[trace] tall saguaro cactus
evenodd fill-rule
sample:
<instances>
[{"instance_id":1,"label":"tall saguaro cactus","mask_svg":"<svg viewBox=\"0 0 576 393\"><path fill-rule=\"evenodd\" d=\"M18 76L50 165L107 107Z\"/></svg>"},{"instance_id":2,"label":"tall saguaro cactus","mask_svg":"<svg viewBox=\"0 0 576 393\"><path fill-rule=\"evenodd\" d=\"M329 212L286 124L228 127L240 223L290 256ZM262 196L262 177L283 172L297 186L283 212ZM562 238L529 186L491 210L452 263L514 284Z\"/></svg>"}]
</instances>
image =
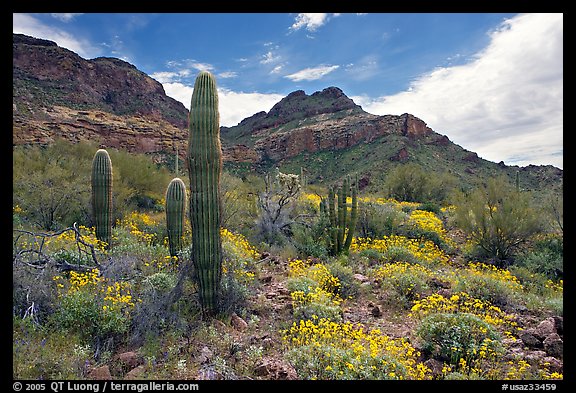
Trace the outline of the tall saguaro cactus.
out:
<instances>
[{"instance_id":1,"label":"tall saguaro cactus","mask_svg":"<svg viewBox=\"0 0 576 393\"><path fill-rule=\"evenodd\" d=\"M112 214L112 184L113 178L112 163L108 152L104 149L99 149L95 154L92 164L91 184L92 188L92 208L96 231L96 235L97 239L107 244L108 249L111 245L111 238L113 217Z\"/></svg>"},{"instance_id":2,"label":"tall saguaro cactus","mask_svg":"<svg viewBox=\"0 0 576 393\"><path fill-rule=\"evenodd\" d=\"M212 315L218 309L218 297L222 272L222 250L220 233L221 215L221 204L219 188L219 184L222 167L222 153L221 149L218 104L218 97L215 80L212 74L206 71L201 71L195 81L191 102L189 124L189 135L187 157L190 182L190 216L192 227L192 261L195 267L199 286L200 301L204 312Z\"/></svg>"},{"instance_id":3,"label":"tall saguaro cactus","mask_svg":"<svg viewBox=\"0 0 576 393\"><path fill-rule=\"evenodd\" d=\"M165 197L166 203L166 221L170 253L171 256L176 256L182 247L182 239L184 224L186 197L186 188L184 182L179 178L177 177L172 179L167 188Z\"/></svg>"},{"instance_id":4,"label":"tall saguaro cactus","mask_svg":"<svg viewBox=\"0 0 576 393\"><path fill-rule=\"evenodd\" d=\"M327 224L327 240L328 252L332 255L337 255L348 251L350 247L355 229L358 215L358 205L357 201L358 183L357 178L352 187L348 176L344 180L342 185L338 190L330 186L327 200L321 200L320 211L326 218L325 221ZM349 216L348 211L347 199L351 189L351 208Z\"/></svg>"}]
</instances>

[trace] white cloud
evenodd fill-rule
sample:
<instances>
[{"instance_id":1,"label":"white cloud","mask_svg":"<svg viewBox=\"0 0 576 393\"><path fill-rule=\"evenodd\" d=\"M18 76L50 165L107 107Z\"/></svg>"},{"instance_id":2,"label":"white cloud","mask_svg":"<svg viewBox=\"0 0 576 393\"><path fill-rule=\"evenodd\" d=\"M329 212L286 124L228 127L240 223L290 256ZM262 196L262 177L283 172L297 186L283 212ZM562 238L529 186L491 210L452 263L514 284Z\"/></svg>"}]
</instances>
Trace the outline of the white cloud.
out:
<instances>
[{"instance_id":1,"label":"white cloud","mask_svg":"<svg viewBox=\"0 0 576 393\"><path fill-rule=\"evenodd\" d=\"M54 27L46 25L37 19L30 15L26 14L13 13L13 33L18 33L28 35L37 38L47 39L55 42L61 47L68 49L76 53L86 59L94 58L101 54L101 50L93 45L87 40L81 38Z\"/></svg>"},{"instance_id":2,"label":"white cloud","mask_svg":"<svg viewBox=\"0 0 576 393\"><path fill-rule=\"evenodd\" d=\"M301 81L305 80L310 81L319 79L333 71L339 68L339 65L323 66L325 65L311 68L307 68L286 76L284 77L294 81Z\"/></svg>"},{"instance_id":3,"label":"white cloud","mask_svg":"<svg viewBox=\"0 0 576 393\"><path fill-rule=\"evenodd\" d=\"M219 100L220 122L221 126L232 126L236 125L245 118L253 115L258 112L263 111L267 112L278 102L285 96L278 94L250 93L238 92L223 89L219 89Z\"/></svg>"},{"instance_id":4,"label":"white cloud","mask_svg":"<svg viewBox=\"0 0 576 393\"><path fill-rule=\"evenodd\" d=\"M188 66L199 71L210 71L214 70L214 68L211 64L205 63L197 62L193 60L186 61Z\"/></svg>"},{"instance_id":5,"label":"white cloud","mask_svg":"<svg viewBox=\"0 0 576 393\"><path fill-rule=\"evenodd\" d=\"M238 76L238 75L236 72L232 71L228 71L220 73L218 75L219 78L223 78L225 79L230 78L234 78Z\"/></svg>"},{"instance_id":6,"label":"white cloud","mask_svg":"<svg viewBox=\"0 0 576 393\"><path fill-rule=\"evenodd\" d=\"M283 65L278 65L274 67L270 72L270 74L278 74L282 71L283 67Z\"/></svg>"},{"instance_id":7,"label":"white cloud","mask_svg":"<svg viewBox=\"0 0 576 393\"><path fill-rule=\"evenodd\" d=\"M411 113L427 122L430 127L467 149L477 152L481 157L495 162L504 161L507 165L549 164L563 168L563 14L522 14L505 21L495 30L489 33L491 40L488 46L473 57L469 63L457 66L438 68L415 79L406 91L372 100L366 97L355 97L354 100L370 113L381 115Z\"/></svg>"},{"instance_id":8,"label":"white cloud","mask_svg":"<svg viewBox=\"0 0 576 393\"><path fill-rule=\"evenodd\" d=\"M237 125L240 121L261 111L269 111L275 103L281 100L284 96L277 94L249 93L238 92L218 88L220 120L220 126L232 126ZM189 109L193 91L192 87L177 82L175 83L162 83L167 95L183 103L187 109Z\"/></svg>"},{"instance_id":9,"label":"white cloud","mask_svg":"<svg viewBox=\"0 0 576 393\"><path fill-rule=\"evenodd\" d=\"M329 19L329 14L325 13L301 13L296 16L294 24L292 25L290 29L295 31L304 28L309 31L313 32L326 23ZM338 16L337 14L333 16Z\"/></svg>"},{"instance_id":10,"label":"white cloud","mask_svg":"<svg viewBox=\"0 0 576 393\"><path fill-rule=\"evenodd\" d=\"M272 51L268 51L267 53L263 55L261 60L260 63L263 64L268 64L276 62L280 60L280 56L275 55Z\"/></svg>"},{"instance_id":11,"label":"white cloud","mask_svg":"<svg viewBox=\"0 0 576 393\"><path fill-rule=\"evenodd\" d=\"M150 77L156 80L161 83L170 83L178 79L180 75L176 72L164 71L162 72L156 72L151 74Z\"/></svg>"},{"instance_id":12,"label":"white cloud","mask_svg":"<svg viewBox=\"0 0 576 393\"><path fill-rule=\"evenodd\" d=\"M73 19L78 16L83 15L83 13L51 13L50 15L55 18L61 20L59 21L67 22Z\"/></svg>"}]
</instances>

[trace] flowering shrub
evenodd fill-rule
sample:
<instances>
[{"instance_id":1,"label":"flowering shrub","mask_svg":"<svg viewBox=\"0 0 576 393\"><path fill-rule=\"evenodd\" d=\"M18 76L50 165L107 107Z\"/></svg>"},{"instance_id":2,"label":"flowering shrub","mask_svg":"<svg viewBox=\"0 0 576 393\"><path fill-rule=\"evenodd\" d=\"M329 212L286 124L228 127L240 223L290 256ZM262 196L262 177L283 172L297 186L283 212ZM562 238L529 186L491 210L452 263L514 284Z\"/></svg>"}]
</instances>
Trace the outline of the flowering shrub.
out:
<instances>
[{"instance_id":1,"label":"flowering shrub","mask_svg":"<svg viewBox=\"0 0 576 393\"><path fill-rule=\"evenodd\" d=\"M336 321L341 320L341 312L340 305L342 300L338 294L340 283L339 279L331 274L330 270L326 265L319 263L315 263L311 260L300 260L296 259L289 262L289 277L288 285L292 290L291 295L293 302L293 313L296 319L323 318Z\"/></svg>"},{"instance_id":2,"label":"flowering shrub","mask_svg":"<svg viewBox=\"0 0 576 393\"><path fill-rule=\"evenodd\" d=\"M411 212L408 221L408 225L417 229L417 234L418 234L433 241L436 240L436 243L446 244L448 246L453 247L455 244L448 236L441 219L436 216L433 212L416 209Z\"/></svg>"},{"instance_id":3,"label":"flowering shrub","mask_svg":"<svg viewBox=\"0 0 576 393\"><path fill-rule=\"evenodd\" d=\"M259 253L255 247L251 245L243 235L234 233L224 228L221 228L222 243L223 251L223 265L222 269L224 274L230 270L233 274L235 279L243 283L248 283L253 281L256 275L250 270L253 262L257 260L259 256Z\"/></svg>"},{"instance_id":4,"label":"flowering shrub","mask_svg":"<svg viewBox=\"0 0 576 393\"><path fill-rule=\"evenodd\" d=\"M424 350L454 365L465 362L466 364L479 363L479 360L488 360L496 357L503 352L500 336L493 326L477 316L469 313L432 313L423 318L416 331L417 336L422 340Z\"/></svg>"},{"instance_id":5,"label":"flowering shrub","mask_svg":"<svg viewBox=\"0 0 576 393\"><path fill-rule=\"evenodd\" d=\"M427 281L436 275L430 269L418 264L412 264L405 262L396 262L379 267L374 273L374 277L379 280L382 288L392 288L397 295L409 309L412 300L417 299L428 289Z\"/></svg>"},{"instance_id":6,"label":"flowering shrub","mask_svg":"<svg viewBox=\"0 0 576 393\"><path fill-rule=\"evenodd\" d=\"M289 276L294 277L307 277L315 281L324 291L336 294L340 285L339 279L332 275L328 267L321 263L314 263L311 259L305 260L294 259L294 260L289 261Z\"/></svg>"},{"instance_id":7,"label":"flowering shrub","mask_svg":"<svg viewBox=\"0 0 576 393\"><path fill-rule=\"evenodd\" d=\"M514 334L521 330L514 320L514 316L505 313L498 307L491 304L490 302L475 298L464 292L460 292L448 297L435 293L423 299L415 301L411 309L410 316L422 318L430 314L437 313L466 313L475 315L498 329L504 330L504 334L509 337L514 338Z\"/></svg>"},{"instance_id":8,"label":"flowering shrub","mask_svg":"<svg viewBox=\"0 0 576 393\"><path fill-rule=\"evenodd\" d=\"M424 264L430 265L447 264L449 259L447 255L431 241L425 240L412 239L402 236L393 235L391 236L385 236L381 239L359 238L353 238L350 251L359 252L366 250L373 250L384 253L391 248L396 247L404 248L408 251L419 261Z\"/></svg>"},{"instance_id":9,"label":"flowering shrub","mask_svg":"<svg viewBox=\"0 0 576 393\"><path fill-rule=\"evenodd\" d=\"M53 278L59 294L60 308L53 316L53 320L57 327L77 333L86 338L92 338L96 336L105 337L110 335L123 333L127 331L130 319L130 311L135 305L131 292L131 285L126 282L113 282L100 276L98 269L94 269L84 273L70 271L68 279L62 276L57 276Z\"/></svg>"},{"instance_id":10,"label":"flowering shrub","mask_svg":"<svg viewBox=\"0 0 576 393\"><path fill-rule=\"evenodd\" d=\"M149 232L149 229L153 226L157 224L150 216L144 213L140 213L134 211L129 214L122 219L117 222L117 226L123 227L128 229L130 233L134 236L141 242L150 246L154 241L158 240L156 234Z\"/></svg>"},{"instance_id":11,"label":"flowering shrub","mask_svg":"<svg viewBox=\"0 0 576 393\"><path fill-rule=\"evenodd\" d=\"M409 211L415 209L420 206L420 203L403 201L399 201L393 198L375 197L377 198L367 197L358 197L358 201L361 202L368 203L387 204L395 206L397 209L402 210Z\"/></svg>"},{"instance_id":12,"label":"flowering shrub","mask_svg":"<svg viewBox=\"0 0 576 393\"><path fill-rule=\"evenodd\" d=\"M419 354L404 338L394 339L385 335L378 329L367 330L362 324L343 323L314 318L316 319L296 322L290 328L283 331L283 340L288 350L286 356L293 365L301 378L310 379L430 379L430 370L424 365L417 362Z\"/></svg>"},{"instance_id":13,"label":"flowering shrub","mask_svg":"<svg viewBox=\"0 0 576 393\"><path fill-rule=\"evenodd\" d=\"M456 291L462 291L467 290L469 295L485 300L497 305L505 305L522 300L523 287L517 277L508 270L491 265L480 263L469 263L467 268L460 271L456 278L457 283L455 287Z\"/></svg>"}]
</instances>

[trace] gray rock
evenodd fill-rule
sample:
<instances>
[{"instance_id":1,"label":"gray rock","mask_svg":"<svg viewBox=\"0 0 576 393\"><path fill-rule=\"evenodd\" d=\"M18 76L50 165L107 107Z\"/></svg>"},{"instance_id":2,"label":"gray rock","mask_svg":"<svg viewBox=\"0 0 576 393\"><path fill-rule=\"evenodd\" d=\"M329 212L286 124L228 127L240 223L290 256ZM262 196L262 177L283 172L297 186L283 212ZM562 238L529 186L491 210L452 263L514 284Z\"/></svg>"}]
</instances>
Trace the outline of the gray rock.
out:
<instances>
[{"instance_id":1,"label":"gray rock","mask_svg":"<svg viewBox=\"0 0 576 393\"><path fill-rule=\"evenodd\" d=\"M538 365L546 356L546 352L539 350L535 350L537 351L530 351L525 354L524 359L529 363L534 365Z\"/></svg>"},{"instance_id":2,"label":"gray rock","mask_svg":"<svg viewBox=\"0 0 576 393\"><path fill-rule=\"evenodd\" d=\"M535 329L534 334L541 340L543 340L548 336L553 333L557 333L555 320L551 317L550 317L546 319L542 321L541 321Z\"/></svg>"},{"instance_id":3,"label":"gray rock","mask_svg":"<svg viewBox=\"0 0 576 393\"><path fill-rule=\"evenodd\" d=\"M542 365L548 369L551 372L563 373L563 363L558 359L554 357L549 356L542 358Z\"/></svg>"},{"instance_id":4,"label":"gray rock","mask_svg":"<svg viewBox=\"0 0 576 393\"><path fill-rule=\"evenodd\" d=\"M526 346L530 348L541 348L543 347L542 340L536 332L534 328L528 328L520 332L519 337Z\"/></svg>"},{"instance_id":5,"label":"gray rock","mask_svg":"<svg viewBox=\"0 0 576 393\"><path fill-rule=\"evenodd\" d=\"M561 358L563 357L563 341L557 333L551 333L543 342L545 352L552 357Z\"/></svg>"}]
</instances>

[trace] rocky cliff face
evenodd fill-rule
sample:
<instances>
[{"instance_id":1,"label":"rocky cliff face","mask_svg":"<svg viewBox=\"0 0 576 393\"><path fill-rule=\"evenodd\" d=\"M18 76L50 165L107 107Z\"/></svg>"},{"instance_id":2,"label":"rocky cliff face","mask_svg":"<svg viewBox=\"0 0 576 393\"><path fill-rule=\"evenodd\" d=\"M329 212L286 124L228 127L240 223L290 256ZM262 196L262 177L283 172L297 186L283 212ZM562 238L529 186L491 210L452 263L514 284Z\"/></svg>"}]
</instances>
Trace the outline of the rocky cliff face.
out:
<instances>
[{"instance_id":1,"label":"rocky cliff face","mask_svg":"<svg viewBox=\"0 0 576 393\"><path fill-rule=\"evenodd\" d=\"M237 126L228 128L222 127L222 137L225 146L236 146L242 142L244 154L235 156L237 160L255 163L265 158L280 161L294 157L302 153L313 153L326 150L339 150L346 149L361 143L371 143L385 135L396 134L415 139L434 133L423 121L410 114L377 116L364 111L350 99L338 87L330 87L309 96L300 90L291 93L275 105L268 113L260 112L244 120Z\"/></svg>"},{"instance_id":2,"label":"rocky cliff face","mask_svg":"<svg viewBox=\"0 0 576 393\"><path fill-rule=\"evenodd\" d=\"M54 42L34 38L19 34L13 34L13 95L14 99L13 112L16 117L37 118L45 117L45 109L58 105L80 110L97 110L117 115L139 115L154 121L165 121L176 127L183 128L187 126L187 109L179 102L167 96L161 84L137 69L132 65L119 59L103 57L87 60L68 50L57 46Z\"/></svg>"},{"instance_id":3,"label":"rocky cliff face","mask_svg":"<svg viewBox=\"0 0 576 393\"><path fill-rule=\"evenodd\" d=\"M334 119L329 116L319 115L314 117L315 123L296 127L285 131L281 129L268 134L266 129L260 129L255 135L259 137L254 146L255 151L261 156L265 155L274 160L279 161L286 158L291 158L304 152L313 153L324 150L339 150L346 149L361 143L370 143L383 136L390 134L398 134L413 138L417 138L433 132L423 121L409 114L398 116L393 115L377 116L366 113L362 114L350 114L344 117Z\"/></svg>"}]
</instances>

